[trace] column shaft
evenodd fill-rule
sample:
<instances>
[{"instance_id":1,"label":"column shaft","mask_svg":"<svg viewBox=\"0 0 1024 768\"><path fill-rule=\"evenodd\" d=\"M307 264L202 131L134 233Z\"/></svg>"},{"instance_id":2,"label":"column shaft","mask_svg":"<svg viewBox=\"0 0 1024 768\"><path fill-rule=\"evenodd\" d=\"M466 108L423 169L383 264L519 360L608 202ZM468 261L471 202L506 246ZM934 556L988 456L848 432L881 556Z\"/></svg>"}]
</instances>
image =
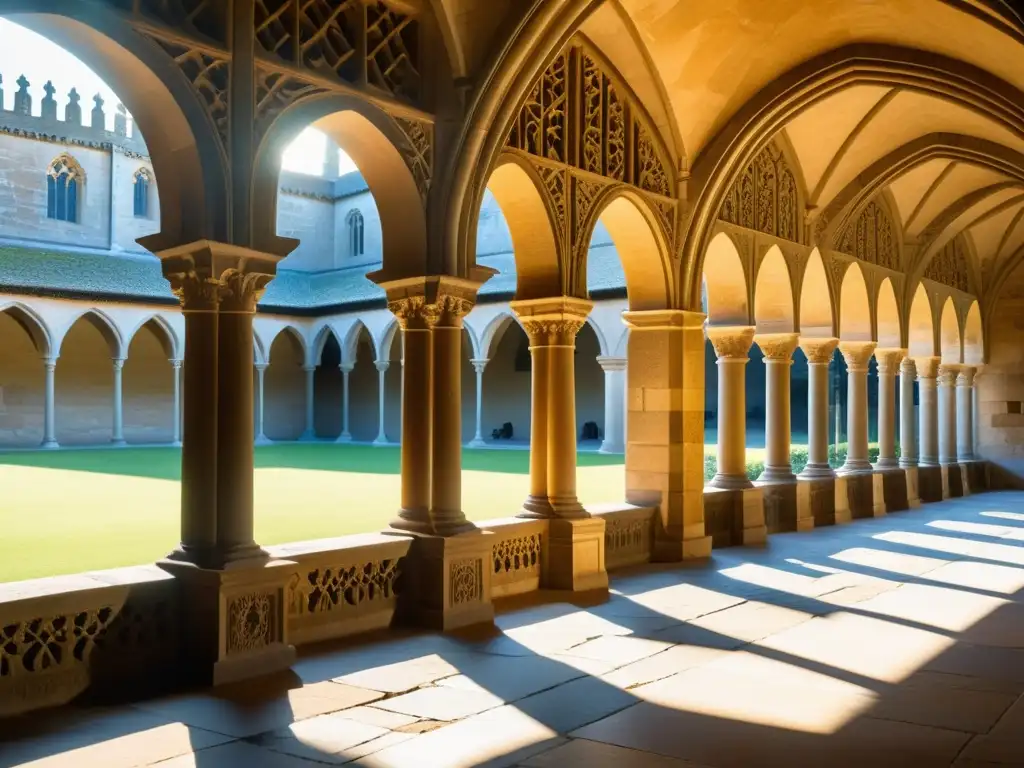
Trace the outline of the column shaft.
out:
<instances>
[{"instance_id":1,"label":"column shaft","mask_svg":"<svg viewBox=\"0 0 1024 768\"><path fill-rule=\"evenodd\" d=\"M342 419L342 430L337 442L348 442L352 439L350 431L350 375L354 366L350 363L344 363L338 366L343 378Z\"/></svg>"},{"instance_id":2,"label":"column shaft","mask_svg":"<svg viewBox=\"0 0 1024 768\"><path fill-rule=\"evenodd\" d=\"M790 482L795 480L790 456L791 450L791 378L792 356L798 341L798 335L794 333L760 334L753 338L763 352L766 377L765 399L766 427L765 443L766 450L764 471L758 479L764 482Z\"/></svg>"},{"instance_id":3,"label":"column shaft","mask_svg":"<svg viewBox=\"0 0 1024 768\"><path fill-rule=\"evenodd\" d=\"M529 465L530 473L529 495L523 504L524 516L535 517L554 517L554 512L548 498L548 469L547 464L548 436L550 347L536 343L531 337L529 350L531 355L531 424Z\"/></svg>"},{"instance_id":4,"label":"column shaft","mask_svg":"<svg viewBox=\"0 0 1024 768\"><path fill-rule=\"evenodd\" d=\"M55 434L55 374L56 358L43 358L45 375L44 390L44 434L41 448L59 448Z\"/></svg>"},{"instance_id":5,"label":"column shaft","mask_svg":"<svg viewBox=\"0 0 1024 768\"><path fill-rule=\"evenodd\" d=\"M749 352L755 329L751 327L709 327L707 332L718 357L718 461L717 472L710 485L722 488L742 488L753 487L746 473L746 399L745 368L749 359Z\"/></svg>"},{"instance_id":6,"label":"column shaft","mask_svg":"<svg viewBox=\"0 0 1024 768\"><path fill-rule=\"evenodd\" d=\"M840 342L839 348L847 364L848 372L848 400L847 423L848 441L847 458L840 471L844 473L869 472L872 468L868 460L868 410L867 383L868 363L876 345L872 342Z\"/></svg>"},{"instance_id":7,"label":"column shaft","mask_svg":"<svg viewBox=\"0 0 1024 768\"><path fill-rule=\"evenodd\" d=\"M172 425L172 445L181 445L181 374L182 360L170 360L172 367L173 386Z\"/></svg>"},{"instance_id":8,"label":"column shaft","mask_svg":"<svg viewBox=\"0 0 1024 768\"><path fill-rule=\"evenodd\" d=\"M919 463L924 466L937 466L939 462L938 429L937 375L938 357L927 357L915 359L919 388Z\"/></svg>"},{"instance_id":9,"label":"column shaft","mask_svg":"<svg viewBox=\"0 0 1024 768\"><path fill-rule=\"evenodd\" d=\"M827 339L801 339L800 345L807 358L808 364L808 462L801 473L801 477L829 477L835 474L828 461L829 411L829 365L838 342L834 337Z\"/></svg>"},{"instance_id":10,"label":"column shaft","mask_svg":"<svg viewBox=\"0 0 1024 768\"><path fill-rule=\"evenodd\" d=\"M483 376L488 360L484 359L475 359L471 361L474 368L475 376L476 393L475 410L475 430L474 437L470 443L470 447L481 447L486 445L482 435L482 408L483 386Z\"/></svg>"},{"instance_id":11,"label":"column shaft","mask_svg":"<svg viewBox=\"0 0 1024 768\"><path fill-rule=\"evenodd\" d=\"M956 386L957 440L957 458L961 461L970 461L974 459L974 450L973 397L975 369L969 366L964 366L957 377Z\"/></svg>"},{"instance_id":12,"label":"column shaft","mask_svg":"<svg viewBox=\"0 0 1024 768\"><path fill-rule=\"evenodd\" d=\"M604 438L599 451L603 453L622 453L624 449L625 396L626 358L598 357L597 360L605 373Z\"/></svg>"},{"instance_id":13,"label":"column shaft","mask_svg":"<svg viewBox=\"0 0 1024 768\"><path fill-rule=\"evenodd\" d=\"M938 374L938 418L939 460L940 464L955 464L957 460L957 423L956 400L956 383L960 365L940 364Z\"/></svg>"},{"instance_id":14,"label":"column shaft","mask_svg":"<svg viewBox=\"0 0 1024 768\"><path fill-rule=\"evenodd\" d=\"M255 398L255 442L258 444L270 443L264 432L265 398L265 372L268 366L268 363L256 363L255 368L257 375L256 379Z\"/></svg>"},{"instance_id":15,"label":"column shaft","mask_svg":"<svg viewBox=\"0 0 1024 768\"><path fill-rule=\"evenodd\" d=\"M876 349L874 354L877 362L878 384L878 428L879 456L877 462L879 468L897 467L899 463L896 457L895 442L896 374L901 361L905 355L905 349Z\"/></svg>"},{"instance_id":16,"label":"column shaft","mask_svg":"<svg viewBox=\"0 0 1024 768\"><path fill-rule=\"evenodd\" d=\"M304 365L303 369L305 373L305 427L300 439L303 440L314 440L316 436L315 429L315 377L316 365Z\"/></svg>"},{"instance_id":17,"label":"column shaft","mask_svg":"<svg viewBox=\"0 0 1024 768\"><path fill-rule=\"evenodd\" d=\"M124 359L113 358L112 362L113 368L113 413L111 442L116 445L121 445L125 443L123 435L123 371Z\"/></svg>"},{"instance_id":18,"label":"column shaft","mask_svg":"<svg viewBox=\"0 0 1024 768\"><path fill-rule=\"evenodd\" d=\"M918 466L918 458L917 422L915 417L914 394L914 385L917 374L914 359L906 356L900 364L900 449L899 466L906 468Z\"/></svg>"},{"instance_id":19,"label":"column shaft","mask_svg":"<svg viewBox=\"0 0 1024 768\"><path fill-rule=\"evenodd\" d=\"M391 362L379 360L374 362L378 373L378 433L374 441L376 445L387 445L387 440L385 424L386 373ZM404 423L405 406L404 399L408 392L405 382L407 375L407 359L403 370L403 405L402 410Z\"/></svg>"}]
</instances>

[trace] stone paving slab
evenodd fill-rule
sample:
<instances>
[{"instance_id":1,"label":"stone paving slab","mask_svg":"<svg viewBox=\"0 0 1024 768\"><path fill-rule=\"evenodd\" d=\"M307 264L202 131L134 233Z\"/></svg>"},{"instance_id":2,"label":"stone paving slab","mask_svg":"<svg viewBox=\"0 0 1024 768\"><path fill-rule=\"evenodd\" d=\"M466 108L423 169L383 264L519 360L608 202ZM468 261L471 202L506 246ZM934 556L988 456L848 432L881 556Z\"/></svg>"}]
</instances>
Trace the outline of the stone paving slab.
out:
<instances>
[{"instance_id":1,"label":"stone paving slab","mask_svg":"<svg viewBox=\"0 0 1024 768\"><path fill-rule=\"evenodd\" d=\"M1024 492L976 495L842 526L772 536L767 547L717 550L707 565L646 565L614 579L608 602L573 605L563 595L540 593L499 614L493 631L438 634L393 632L305 651L291 674L210 691L178 695L116 708L71 707L0 723L0 766L131 768L300 768L304 766L351 765L373 768L565 767L682 768L953 766L960 768L1024 766Z\"/></svg>"}]
</instances>

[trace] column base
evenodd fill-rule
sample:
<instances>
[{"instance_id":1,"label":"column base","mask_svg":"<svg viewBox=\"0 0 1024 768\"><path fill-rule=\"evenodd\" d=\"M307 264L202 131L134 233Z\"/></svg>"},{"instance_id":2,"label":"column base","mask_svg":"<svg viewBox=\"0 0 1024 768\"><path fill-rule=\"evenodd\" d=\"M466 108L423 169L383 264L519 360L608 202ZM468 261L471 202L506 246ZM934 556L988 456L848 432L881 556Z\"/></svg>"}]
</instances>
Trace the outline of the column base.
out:
<instances>
[{"instance_id":1,"label":"column base","mask_svg":"<svg viewBox=\"0 0 1024 768\"><path fill-rule=\"evenodd\" d=\"M348 443L352 442L352 438L351 434L346 433L342 433L335 441L337 443Z\"/></svg>"},{"instance_id":2,"label":"column base","mask_svg":"<svg viewBox=\"0 0 1024 768\"><path fill-rule=\"evenodd\" d=\"M874 468L867 459L848 460L837 470L837 475L845 475L864 474L872 472Z\"/></svg>"},{"instance_id":3,"label":"column base","mask_svg":"<svg viewBox=\"0 0 1024 768\"><path fill-rule=\"evenodd\" d=\"M798 476L799 479L831 479L835 477L835 471L827 462L823 463L814 463L808 462Z\"/></svg>"},{"instance_id":4,"label":"column base","mask_svg":"<svg viewBox=\"0 0 1024 768\"><path fill-rule=\"evenodd\" d=\"M160 563L180 584L183 604L189 606L189 621L184 624L184 640L187 668L195 683L216 686L287 670L295 661L296 653L287 636L286 589L295 564L290 561L268 561L249 567L241 567L224 570L207 570L189 564L167 560Z\"/></svg>"},{"instance_id":5,"label":"column base","mask_svg":"<svg viewBox=\"0 0 1024 768\"><path fill-rule=\"evenodd\" d=\"M400 622L443 632L468 626L493 623L494 609L491 601L492 553L494 534L474 530L457 536L413 535L408 555L402 561L402 589L399 593L396 615Z\"/></svg>"},{"instance_id":6,"label":"column base","mask_svg":"<svg viewBox=\"0 0 1024 768\"><path fill-rule=\"evenodd\" d=\"M310 430L306 430L299 436L298 441L301 442L308 442L315 441L317 438L315 432Z\"/></svg>"},{"instance_id":7,"label":"column base","mask_svg":"<svg viewBox=\"0 0 1024 768\"><path fill-rule=\"evenodd\" d=\"M711 487L724 490L740 490L753 488L753 484L746 474L727 474L718 472L709 483Z\"/></svg>"},{"instance_id":8,"label":"column base","mask_svg":"<svg viewBox=\"0 0 1024 768\"><path fill-rule=\"evenodd\" d=\"M893 457L881 457L881 455L874 465L875 469L890 469L899 467L899 462L897 458Z\"/></svg>"},{"instance_id":9,"label":"column base","mask_svg":"<svg viewBox=\"0 0 1024 768\"><path fill-rule=\"evenodd\" d=\"M40 445L41 449L53 450L54 449L59 449L60 447L59 443L55 440L44 440Z\"/></svg>"},{"instance_id":10,"label":"column base","mask_svg":"<svg viewBox=\"0 0 1024 768\"><path fill-rule=\"evenodd\" d=\"M603 441L598 451L600 454L623 454L625 451L624 447L620 444L610 444L606 441Z\"/></svg>"},{"instance_id":11,"label":"column base","mask_svg":"<svg viewBox=\"0 0 1024 768\"><path fill-rule=\"evenodd\" d=\"M607 592L609 582L605 564L605 520L599 517L589 517L581 519L552 519L549 524L549 533L541 584L544 588L577 592Z\"/></svg>"},{"instance_id":12,"label":"column base","mask_svg":"<svg viewBox=\"0 0 1024 768\"><path fill-rule=\"evenodd\" d=\"M765 466L765 468L756 481L761 484L780 483L790 484L795 482L797 476L793 473L791 465L781 466L782 467L769 466Z\"/></svg>"},{"instance_id":13,"label":"column base","mask_svg":"<svg viewBox=\"0 0 1024 768\"><path fill-rule=\"evenodd\" d=\"M848 476L837 475L834 482L834 524L843 524L851 522L853 517L850 505L848 483Z\"/></svg>"},{"instance_id":14,"label":"column base","mask_svg":"<svg viewBox=\"0 0 1024 768\"><path fill-rule=\"evenodd\" d=\"M546 496L538 496L530 494L523 503L522 510L516 517L531 519L549 519L555 516L554 510L549 500Z\"/></svg>"},{"instance_id":15,"label":"column base","mask_svg":"<svg viewBox=\"0 0 1024 768\"><path fill-rule=\"evenodd\" d=\"M178 440L176 440L169 443L170 447L181 448L183 445L182 441Z\"/></svg>"},{"instance_id":16,"label":"column base","mask_svg":"<svg viewBox=\"0 0 1024 768\"><path fill-rule=\"evenodd\" d=\"M255 438L254 443L256 445L270 445L273 441L271 440L262 433Z\"/></svg>"},{"instance_id":17,"label":"column base","mask_svg":"<svg viewBox=\"0 0 1024 768\"><path fill-rule=\"evenodd\" d=\"M390 530L384 533L397 532L421 535L433 535L433 530L429 518L429 511L425 509L412 510L400 509L397 517L389 523Z\"/></svg>"},{"instance_id":18,"label":"column base","mask_svg":"<svg viewBox=\"0 0 1024 768\"><path fill-rule=\"evenodd\" d=\"M765 522L763 488L753 486L749 488L727 489L708 487L704 489L706 518L711 517L714 546L760 545L767 541L767 528Z\"/></svg>"},{"instance_id":19,"label":"column base","mask_svg":"<svg viewBox=\"0 0 1024 768\"><path fill-rule=\"evenodd\" d=\"M257 544L252 543L225 550L209 547L197 547L181 544L165 557L162 562L181 564L196 568L217 571L229 569L261 567L270 561L270 555Z\"/></svg>"},{"instance_id":20,"label":"column base","mask_svg":"<svg viewBox=\"0 0 1024 768\"><path fill-rule=\"evenodd\" d=\"M372 445L378 447L390 445L386 437L379 436L372 441Z\"/></svg>"},{"instance_id":21,"label":"column base","mask_svg":"<svg viewBox=\"0 0 1024 768\"><path fill-rule=\"evenodd\" d=\"M111 439L111 447L125 447L128 443L122 438L117 439Z\"/></svg>"},{"instance_id":22,"label":"column base","mask_svg":"<svg viewBox=\"0 0 1024 768\"><path fill-rule=\"evenodd\" d=\"M906 480L907 498L908 508L912 509L920 507L921 503L921 499L919 493L919 483L918 466L905 465L901 467L905 475Z\"/></svg>"},{"instance_id":23,"label":"column base","mask_svg":"<svg viewBox=\"0 0 1024 768\"><path fill-rule=\"evenodd\" d=\"M482 448L487 446L487 444L482 438L476 437L468 443L466 447L473 448Z\"/></svg>"}]
</instances>

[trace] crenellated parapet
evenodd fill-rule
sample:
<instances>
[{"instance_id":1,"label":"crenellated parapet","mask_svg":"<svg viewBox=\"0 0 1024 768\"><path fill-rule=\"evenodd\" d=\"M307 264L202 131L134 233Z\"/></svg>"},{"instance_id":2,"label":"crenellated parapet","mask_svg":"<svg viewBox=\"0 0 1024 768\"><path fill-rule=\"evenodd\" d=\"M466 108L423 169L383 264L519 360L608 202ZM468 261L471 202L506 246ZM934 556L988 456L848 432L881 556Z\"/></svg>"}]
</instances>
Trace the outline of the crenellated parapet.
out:
<instances>
[{"instance_id":1,"label":"crenellated parapet","mask_svg":"<svg viewBox=\"0 0 1024 768\"><path fill-rule=\"evenodd\" d=\"M130 156L148 158L149 150L137 129L129 136L127 111L121 103L116 106L113 131L106 129L106 110L103 99L98 93L94 96L88 126L83 121L81 97L76 88L72 87L62 105L56 97L56 90L50 80L42 88L44 94L35 108L31 82L22 74L16 81L17 89L13 94L9 107L4 97L3 78L0 74L0 134L14 135L33 140L121 152Z\"/></svg>"}]
</instances>

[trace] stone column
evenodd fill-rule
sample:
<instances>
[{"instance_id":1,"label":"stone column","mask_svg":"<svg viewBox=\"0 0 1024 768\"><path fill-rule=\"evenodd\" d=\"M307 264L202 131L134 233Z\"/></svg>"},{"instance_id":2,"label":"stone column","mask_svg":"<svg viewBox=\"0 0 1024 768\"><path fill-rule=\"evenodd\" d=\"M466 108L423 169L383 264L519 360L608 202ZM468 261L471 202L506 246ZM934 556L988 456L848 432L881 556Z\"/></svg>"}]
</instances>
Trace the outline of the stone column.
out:
<instances>
[{"instance_id":1,"label":"stone column","mask_svg":"<svg viewBox=\"0 0 1024 768\"><path fill-rule=\"evenodd\" d=\"M605 375L604 437L599 452L615 454L624 452L625 391L627 358L598 356L597 360Z\"/></svg>"},{"instance_id":2,"label":"stone column","mask_svg":"<svg viewBox=\"0 0 1024 768\"><path fill-rule=\"evenodd\" d=\"M385 427L385 407L386 385L386 373L389 369L390 361L384 360L378 360L374 363L378 373L378 420L379 426L378 433L373 442L374 445L388 445ZM403 415L405 411L404 399L407 393L404 383L407 373L407 366L403 369ZM403 365L408 365L407 360Z\"/></svg>"},{"instance_id":3,"label":"stone column","mask_svg":"<svg viewBox=\"0 0 1024 768\"><path fill-rule=\"evenodd\" d=\"M269 363L257 363L254 365L257 375L255 394L255 444L268 444L271 442L266 436L264 430L265 398L265 372Z\"/></svg>"},{"instance_id":4,"label":"stone column","mask_svg":"<svg viewBox=\"0 0 1024 768\"><path fill-rule=\"evenodd\" d=\"M973 403L975 368L971 366L962 366L956 382L957 446L957 457L960 462L974 461L974 436Z\"/></svg>"},{"instance_id":5,"label":"stone column","mask_svg":"<svg viewBox=\"0 0 1024 768\"><path fill-rule=\"evenodd\" d=\"M766 414L765 461L764 471L758 479L762 482L795 482L790 455L791 449L791 379L792 355L798 343L798 334L792 333L775 334L760 334L754 337L763 354L763 359L766 370L765 410Z\"/></svg>"},{"instance_id":6,"label":"stone column","mask_svg":"<svg viewBox=\"0 0 1024 768\"><path fill-rule=\"evenodd\" d=\"M352 438L350 432L349 426L350 412L350 375L354 367L354 363L347 362L339 364L339 369L343 377L342 421L342 431L336 441L337 443L351 442Z\"/></svg>"},{"instance_id":7,"label":"stone column","mask_svg":"<svg viewBox=\"0 0 1024 768\"><path fill-rule=\"evenodd\" d=\"M895 416L896 394L896 374L901 361L907 355L904 349L876 349L874 354L877 363L878 383L878 427L879 457L876 464L877 468L891 468L899 466L895 450Z\"/></svg>"},{"instance_id":8,"label":"stone column","mask_svg":"<svg viewBox=\"0 0 1024 768\"><path fill-rule=\"evenodd\" d=\"M808 364L808 461L800 477L812 478L833 477L835 473L828 462L829 424L829 366L838 342L834 337L826 339L800 339L800 346L807 358Z\"/></svg>"},{"instance_id":9,"label":"stone column","mask_svg":"<svg viewBox=\"0 0 1024 768\"><path fill-rule=\"evenodd\" d=\"M868 365L876 344L875 342L846 342L840 341L839 348L844 357L848 370L848 403L847 422L848 448L847 459L839 471L844 474L869 472L873 469L868 459L868 412L867 381Z\"/></svg>"},{"instance_id":10,"label":"stone column","mask_svg":"<svg viewBox=\"0 0 1024 768\"><path fill-rule=\"evenodd\" d=\"M915 416L914 395L914 383L917 375L917 371L914 359L908 356L903 359L900 365L900 449L899 466L905 468L917 467L918 463L918 453L917 424Z\"/></svg>"},{"instance_id":11,"label":"stone column","mask_svg":"<svg viewBox=\"0 0 1024 768\"><path fill-rule=\"evenodd\" d=\"M316 364L307 364L302 367L305 374L305 425L304 430L299 439L302 441L310 441L315 440L316 436L315 429L315 378Z\"/></svg>"},{"instance_id":12,"label":"stone column","mask_svg":"<svg viewBox=\"0 0 1024 768\"><path fill-rule=\"evenodd\" d=\"M702 313L677 310L626 311L622 317L629 329L627 365L629 369L626 383L628 387L626 429L626 498L628 503L658 507L652 560L676 561L709 557L711 550L711 537L706 535L704 512L704 476L705 342L703 329L705 317Z\"/></svg>"},{"instance_id":13,"label":"stone column","mask_svg":"<svg viewBox=\"0 0 1024 768\"><path fill-rule=\"evenodd\" d=\"M113 372L113 407L112 434L111 443L117 446L125 445L123 434L123 367L125 360L118 358L112 358Z\"/></svg>"},{"instance_id":14,"label":"stone column","mask_svg":"<svg viewBox=\"0 0 1024 768\"><path fill-rule=\"evenodd\" d=\"M173 396L172 417L173 421L172 430L172 445L177 446L181 446L181 376L182 360L174 358L171 362L173 374Z\"/></svg>"},{"instance_id":15,"label":"stone column","mask_svg":"<svg viewBox=\"0 0 1024 768\"><path fill-rule=\"evenodd\" d=\"M957 431L956 392L957 378L960 372L960 366L956 364L940 364L938 371L938 417L939 461L941 465L957 464Z\"/></svg>"},{"instance_id":16,"label":"stone column","mask_svg":"<svg viewBox=\"0 0 1024 768\"><path fill-rule=\"evenodd\" d=\"M476 386L475 431L474 437L469 444L470 447L482 447L486 445L482 435L482 408L483 386L483 376L488 360L486 359L474 359L471 360L475 373Z\"/></svg>"},{"instance_id":17,"label":"stone column","mask_svg":"<svg viewBox=\"0 0 1024 768\"><path fill-rule=\"evenodd\" d=\"M45 375L44 394L44 436L41 444L41 448L52 449L60 448L55 436L55 375L56 357L48 357L43 359Z\"/></svg>"},{"instance_id":18,"label":"stone column","mask_svg":"<svg viewBox=\"0 0 1024 768\"><path fill-rule=\"evenodd\" d=\"M261 569L269 557L253 540L254 409L253 404L253 319L258 299L276 271L278 257L212 241L200 241L160 253L163 271L181 301L185 320L184 423L182 458L182 519L181 544L168 558L213 571L249 564Z\"/></svg>"},{"instance_id":19,"label":"stone column","mask_svg":"<svg viewBox=\"0 0 1024 768\"><path fill-rule=\"evenodd\" d=\"M939 357L924 357L915 359L919 388L919 424L920 428L919 463L923 466L939 466L937 384L936 380Z\"/></svg>"},{"instance_id":20,"label":"stone column","mask_svg":"<svg viewBox=\"0 0 1024 768\"><path fill-rule=\"evenodd\" d=\"M718 377L718 435L717 472L710 484L714 487L726 489L739 489L753 487L746 473L746 397L745 368L749 359L749 351L755 332L754 327L708 327L707 333L717 355Z\"/></svg>"}]
</instances>

